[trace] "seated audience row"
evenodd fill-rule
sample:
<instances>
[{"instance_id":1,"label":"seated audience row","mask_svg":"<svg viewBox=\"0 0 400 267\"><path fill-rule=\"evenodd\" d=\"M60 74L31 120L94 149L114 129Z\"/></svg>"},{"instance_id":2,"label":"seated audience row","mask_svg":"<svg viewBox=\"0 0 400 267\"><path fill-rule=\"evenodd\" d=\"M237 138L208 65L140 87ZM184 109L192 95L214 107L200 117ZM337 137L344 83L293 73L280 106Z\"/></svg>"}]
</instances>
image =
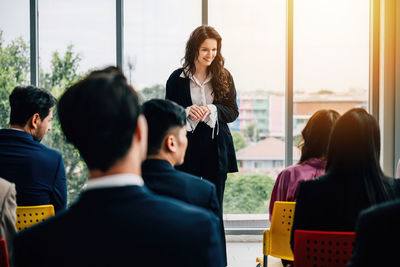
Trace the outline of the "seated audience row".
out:
<instances>
[{"instance_id":1,"label":"seated audience row","mask_svg":"<svg viewBox=\"0 0 400 267\"><path fill-rule=\"evenodd\" d=\"M61 98L58 105L59 119L67 140L76 146L89 168L89 180L86 188L78 200L66 211L17 235L14 241L15 266L124 266L128 264L138 266L224 266L223 249L221 242L221 223L214 212L215 188L192 177L193 183L201 184L204 189L209 191L210 204L193 196L186 198L185 193L166 190L165 194L189 202L203 203L209 210L168 197L157 195L145 187L141 174L141 164L147 153L147 123L139 108L137 95L120 70L112 67L99 71L94 71L81 81L69 88ZM161 148L174 150L178 144L178 138L167 134L161 144ZM170 162L167 157L160 159L171 165L179 163L179 156ZM195 190L188 189L186 195ZM157 154L154 149L150 156ZM165 165L161 162L158 167ZM158 190L163 191L162 185Z\"/></svg>"},{"instance_id":2,"label":"seated audience row","mask_svg":"<svg viewBox=\"0 0 400 267\"><path fill-rule=\"evenodd\" d=\"M394 199L400 196L400 189L399 180L387 177L383 173L379 165L380 143L379 127L374 117L362 109L356 108L347 112L338 119L333 129L328 147L326 173L316 179L300 182L296 199L296 206L292 231L292 237L291 244L293 249L293 234L296 229L309 230L338 231L355 232L357 219L361 211L379 203ZM365 215L361 217L359 230L363 231L365 225L377 223L372 219L374 215ZM364 238L363 240L358 239L358 247L368 246L360 243L373 242ZM355 253L354 263L360 261Z\"/></svg>"},{"instance_id":3,"label":"seated audience row","mask_svg":"<svg viewBox=\"0 0 400 267\"><path fill-rule=\"evenodd\" d=\"M309 230L354 231L357 217L360 211L374 205L400 196L400 187L397 179L385 177L380 167L379 161L380 147L380 138L379 127L374 117L362 109L352 109L340 117L336 123L331 136L328 150L326 174L316 179L301 182L299 186L293 226L292 230L300 229Z\"/></svg>"},{"instance_id":4,"label":"seated audience row","mask_svg":"<svg viewBox=\"0 0 400 267\"><path fill-rule=\"evenodd\" d=\"M215 185L198 177L176 170L175 166L183 163L188 142L186 135L186 114L184 109L172 101L156 99L144 103L141 116L136 93L119 69L111 67L93 73L66 90L57 107L62 128L68 140L79 150L89 169L89 181L79 200L69 210L59 213L66 207L66 182L63 161L60 153L39 143L50 129L56 99L45 90L30 86L16 88L10 96L10 129L0 129L0 173L6 180L0 179L0 202L2 206L0 234L6 241L10 259L15 259L15 266L80 266L95 265L99 266L124 265L129 262L135 265L158 266L226 266L226 250L221 208L218 202ZM320 110L313 115L302 132L303 141L300 162L282 171L277 178L271 197L270 216L275 201L297 201L296 205L291 243L293 247L293 233L296 229L338 231L358 231L351 266L366 266L366 255L376 254L373 242L383 242L386 235L397 236L385 221L398 222L399 201L375 205L400 196L400 185L398 181L384 176L379 164L380 140L379 127L375 119L363 109L352 109L341 116L334 110ZM15 230L15 210L17 205L34 205L53 204L58 215L17 235L12 249ZM65 257L65 252L72 247L74 252ZM375 264L382 263L379 257L374 257Z\"/></svg>"},{"instance_id":5,"label":"seated audience row","mask_svg":"<svg viewBox=\"0 0 400 267\"><path fill-rule=\"evenodd\" d=\"M279 174L274 186L270 203L270 217L272 216L274 201L296 201L296 205L292 233L291 243L292 249L294 242L294 231L298 229L307 230L340 231L350 232L355 231L357 219L361 211L380 203L398 198L400 194L400 187L399 180L387 177L383 173L379 165L380 143L380 136L379 127L374 117L362 109L356 108L346 112L341 118L336 111L321 110L316 112L310 119L302 132L303 141L301 158L299 163L284 170ZM385 224L378 216L385 213L387 217L398 221L398 217L393 211L400 206L397 202L390 204L383 204L381 208L369 210L362 213L357 230L357 240L352 262L352 266L366 266L366 255L373 254L375 240L382 240L381 234L391 235L393 228L388 229ZM370 231L377 234L371 237L366 234ZM284 266L290 262L282 260ZM383 232L378 228L386 228Z\"/></svg>"}]
</instances>

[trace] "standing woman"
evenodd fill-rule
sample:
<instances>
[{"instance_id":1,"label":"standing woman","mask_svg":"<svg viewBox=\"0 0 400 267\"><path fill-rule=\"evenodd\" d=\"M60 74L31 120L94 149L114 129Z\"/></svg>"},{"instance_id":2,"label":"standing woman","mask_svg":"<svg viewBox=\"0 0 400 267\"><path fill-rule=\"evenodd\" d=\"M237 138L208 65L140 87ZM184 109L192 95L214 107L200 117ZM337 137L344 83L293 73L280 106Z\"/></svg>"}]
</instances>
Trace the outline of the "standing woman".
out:
<instances>
[{"instance_id":1,"label":"standing woman","mask_svg":"<svg viewBox=\"0 0 400 267\"><path fill-rule=\"evenodd\" d=\"M236 91L232 76L224 67L224 59L221 53L221 37L215 29L209 26L200 26L193 31L186 45L183 67L176 70L170 75L166 85L166 99L172 100L186 108L187 122L186 127L187 131L188 143L184 164L179 167L180 170L199 176L215 184L222 217L222 203L227 173L238 171L232 136L227 124L236 120L239 114L236 99Z\"/></svg>"},{"instance_id":2,"label":"standing woman","mask_svg":"<svg viewBox=\"0 0 400 267\"><path fill-rule=\"evenodd\" d=\"M224 67L224 59L221 53L221 37L215 29L209 26L200 26L193 31L186 45L183 67L176 70L170 75L166 85L166 99L172 100L186 108L186 124L188 143L184 162L178 169L206 179L215 185L220 208L219 217L221 221L221 236L224 246L225 261L226 257L225 235L222 216L223 212L223 197L227 173L238 171L232 136L227 124L236 120L239 114L236 99L236 91L233 79L229 72Z\"/></svg>"}]
</instances>

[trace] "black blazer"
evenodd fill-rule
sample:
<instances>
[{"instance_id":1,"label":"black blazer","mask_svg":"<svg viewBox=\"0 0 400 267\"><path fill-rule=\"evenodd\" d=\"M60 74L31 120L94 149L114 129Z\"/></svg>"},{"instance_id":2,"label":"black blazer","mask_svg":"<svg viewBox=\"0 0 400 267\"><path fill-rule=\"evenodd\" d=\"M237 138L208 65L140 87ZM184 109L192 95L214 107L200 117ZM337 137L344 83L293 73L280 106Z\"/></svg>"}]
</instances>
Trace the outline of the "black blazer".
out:
<instances>
[{"instance_id":1,"label":"black blazer","mask_svg":"<svg viewBox=\"0 0 400 267\"><path fill-rule=\"evenodd\" d=\"M308 230L331 231L343 231L350 232L355 230L356 221L360 211L371 206L364 188L361 182L356 180L351 177L340 177L330 174L326 174L314 180L303 181L300 183L296 200L296 205L291 239L292 249L294 244L294 231L297 229ZM386 177L385 181L395 197L399 195L399 185L398 180Z\"/></svg>"},{"instance_id":2,"label":"black blazer","mask_svg":"<svg viewBox=\"0 0 400 267\"><path fill-rule=\"evenodd\" d=\"M144 186L126 186L89 190L83 193L78 201L66 211L42 223L23 231L15 238L14 249L16 266L40 266L44 267L57 266L63 267L75 266L79 267L94 266L169 266L173 267L178 266L213 266L218 267L222 266L222 251L220 237L217 231L219 222L214 214L203 209L174 199L156 195Z\"/></svg>"},{"instance_id":3,"label":"black blazer","mask_svg":"<svg viewBox=\"0 0 400 267\"><path fill-rule=\"evenodd\" d=\"M219 161L218 164L218 169L219 173L225 173L236 172L238 171L235 151L234 149L233 140L227 123L235 121L239 114L236 98L236 91L233 79L229 72L230 82L230 90L227 98L221 101L214 101L213 103L217 108L218 115L219 133L216 137L217 142L218 156ZM185 108L192 105L192 102L190 92L190 79L187 77L184 78L180 77L183 69L181 68L174 71L170 76L166 84L166 98L179 104Z\"/></svg>"},{"instance_id":4,"label":"black blazer","mask_svg":"<svg viewBox=\"0 0 400 267\"><path fill-rule=\"evenodd\" d=\"M60 153L43 145L39 142L34 140L33 136L25 132L11 129L2 129L0 132L0 176L16 185L17 197L17 205L22 206L53 204L56 211L62 210L66 207L67 199L66 177L62 157Z\"/></svg>"},{"instance_id":5,"label":"black blazer","mask_svg":"<svg viewBox=\"0 0 400 267\"><path fill-rule=\"evenodd\" d=\"M187 203L205 208L213 212L218 216L219 208L218 199L217 201L215 185L208 181L187 173L174 169L171 164L164 160L150 159L143 162L142 167L142 176L147 187L157 194L163 195L178 199Z\"/></svg>"},{"instance_id":6,"label":"black blazer","mask_svg":"<svg viewBox=\"0 0 400 267\"><path fill-rule=\"evenodd\" d=\"M398 260L396 256L399 251L400 229L399 231L400 221L400 200L398 200L383 203L361 212L356 227L356 240L352 258L349 267L368 266L397 266Z\"/></svg>"}]
</instances>

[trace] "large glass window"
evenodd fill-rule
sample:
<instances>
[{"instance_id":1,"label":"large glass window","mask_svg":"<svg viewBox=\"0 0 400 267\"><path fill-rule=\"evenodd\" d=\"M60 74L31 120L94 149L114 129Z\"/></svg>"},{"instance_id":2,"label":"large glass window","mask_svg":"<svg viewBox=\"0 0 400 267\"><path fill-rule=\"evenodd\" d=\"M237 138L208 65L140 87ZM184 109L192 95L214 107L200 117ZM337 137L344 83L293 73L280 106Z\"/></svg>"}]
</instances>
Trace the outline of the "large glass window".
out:
<instances>
[{"instance_id":1,"label":"large glass window","mask_svg":"<svg viewBox=\"0 0 400 267\"><path fill-rule=\"evenodd\" d=\"M170 74L177 68L182 67L181 60L184 56L186 42L192 32L197 26L201 25L201 1L171 0L172 1L156 0L140 0L136 1L125 1L125 30L124 34L125 44L124 43L125 53L124 57L125 63L124 69L129 80L139 92L143 101L154 97L161 98L165 98L165 84Z\"/></svg>"},{"instance_id":2,"label":"large glass window","mask_svg":"<svg viewBox=\"0 0 400 267\"><path fill-rule=\"evenodd\" d=\"M319 109L335 109L341 114L352 108L357 107L367 108L368 101L369 65L369 1L359 0L350 1L342 0L335 1L323 0L319 1L307 0L294 1L294 102L293 127L294 143L299 144L301 132L311 115Z\"/></svg>"},{"instance_id":3,"label":"large glass window","mask_svg":"<svg viewBox=\"0 0 400 267\"><path fill-rule=\"evenodd\" d=\"M62 1L40 0L38 5L39 9L39 45L40 65L44 71L50 71L55 57L55 52L61 57L70 51L68 48L72 46L71 51L80 58L77 71L80 72L86 72L90 69L99 68L110 65L115 65L116 59L115 40L116 30L115 7L115 1L101 0L95 0L81 1L77 0L67 1Z\"/></svg>"},{"instance_id":4,"label":"large glass window","mask_svg":"<svg viewBox=\"0 0 400 267\"><path fill-rule=\"evenodd\" d=\"M63 1L39 0L38 4L39 12L39 41L40 85L51 91L54 96L59 97L69 85L80 78L87 72L92 69L102 68L109 65L115 65L116 59L116 20L115 1L101 0L77 1L79 0ZM76 149L65 141L56 116L53 125L53 130L47 134L44 140L45 144L61 152L64 160L68 184L68 199L70 204L75 200L87 178L87 170Z\"/></svg>"},{"instance_id":5,"label":"large glass window","mask_svg":"<svg viewBox=\"0 0 400 267\"><path fill-rule=\"evenodd\" d=\"M29 31L29 0L22 1L2 0L0 3L0 128L7 127L9 122L9 108L8 97L12 90L18 85L29 83L30 75L29 40L30 42Z\"/></svg>"},{"instance_id":6,"label":"large glass window","mask_svg":"<svg viewBox=\"0 0 400 267\"><path fill-rule=\"evenodd\" d=\"M259 217L266 220L270 195L276 176L284 166L285 155L284 130L284 99L285 77L285 11L286 5L285 1L266 0L255 0L245 4L241 1L219 0L209 1L209 25L215 27L222 37L222 53L225 58L225 66L233 76L238 94L238 104L240 111L238 120L230 125L235 144L239 170L238 174L230 174L227 181L224 199L224 214L238 213L247 214L251 213L264 214Z\"/></svg>"},{"instance_id":7,"label":"large glass window","mask_svg":"<svg viewBox=\"0 0 400 267\"><path fill-rule=\"evenodd\" d=\"M225 65L234 78L238 95L239 119L230 125L237 150L239 173L230 175L227 183L224 213L266 213L271 189L277 174L284 168L285 152L285 111L285 37L286 2L277 0L253 0L246 4L242 1L220 0L208 0L208 24L216 28L223 38L222 52L225 57ZM314 1L313 0L294 1L294 71L293 158L296 163L300 155L297 146L300 140L300 133L311 115L318 109L335 109L342 113L353 107L368 107L369 2L362 0ZM69 84L80 77L89 70L115 64L116 45L115 1L61 1L39 0L39 29L40 85L50 90L57 98ZM124 70L144 100L155 97L164 98L165 83L172 71L181 66L186 41L193 29L201 24L202 1L171 0L124 1ZM16 85L29 83L29 1L6 1L0 1L1 64L4 71L1 81L6 81L8 90ZM51 136L58 133L54 130L45 141L71 158L77 158L66 147L58 147L57 138ZM8 113L7 101L1 101L2 126L6 125ZM83 171L83 166L74 167L76 162L65 163L72 174ZM2 98L7 99L7 90L1 90ZM243 183L250 188L244 193Z\"/></svg>"}]
</instances>

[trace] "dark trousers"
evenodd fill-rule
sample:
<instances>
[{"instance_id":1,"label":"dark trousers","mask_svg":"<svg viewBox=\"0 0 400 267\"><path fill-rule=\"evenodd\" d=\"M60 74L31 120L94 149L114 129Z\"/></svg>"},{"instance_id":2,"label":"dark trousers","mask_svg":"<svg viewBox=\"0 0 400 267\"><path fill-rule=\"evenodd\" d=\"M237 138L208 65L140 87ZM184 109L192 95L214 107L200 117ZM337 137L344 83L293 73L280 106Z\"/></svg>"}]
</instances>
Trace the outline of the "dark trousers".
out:
<instances>
[{"instance_id":1,"label":"dark trousers","mask_svg":"<svg viewBox=\"0 0 400 267\"><path fill-rule=\"evenodd\" d=\"M223 214L223 201L225 186L227 175L228 174L224 173L220 174L217 173L213 174L209 174L206 176L202 176L202 178L207 180L213 183L216 187L216 192L220 207L221 214Z\"/></svg>"},{"instance_id":2,"label":"dark trousers","mask_svg":"<svg viewBox=\"0 0 400 267\"><path fill-rule=\"evenodd\" d=\"M223 220L223 198L227 173L218 173L218 154L216 138L212 139L212 130L209 126L202 122L200 122L197 126L194 132L187 132L188 142L188 147L186 152L184 164L176 168L178 169L193 174L209 181L216 186L216 192L220 208L218 215L221 222L221 235L226 261L226 244Z\"/></svg>"}]
</instances>

